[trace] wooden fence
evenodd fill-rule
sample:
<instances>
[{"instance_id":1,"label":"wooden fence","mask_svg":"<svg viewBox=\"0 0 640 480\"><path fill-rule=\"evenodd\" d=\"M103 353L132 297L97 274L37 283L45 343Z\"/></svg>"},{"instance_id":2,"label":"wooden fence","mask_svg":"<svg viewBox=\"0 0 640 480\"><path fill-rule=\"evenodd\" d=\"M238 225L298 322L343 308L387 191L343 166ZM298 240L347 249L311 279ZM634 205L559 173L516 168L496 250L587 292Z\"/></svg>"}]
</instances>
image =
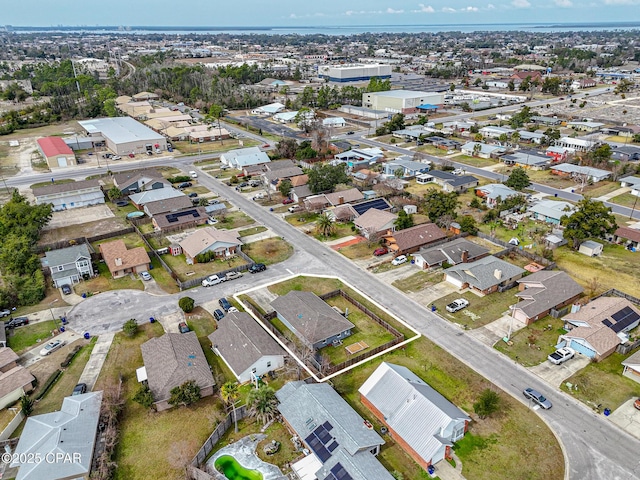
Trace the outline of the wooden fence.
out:
<instances>
[{"instance_id":1,"label":"wooden fence","mask_svg":"<svg viewBox=\"0 0 640 480\"><path fill-rule=\"evenodd\" d=\"M127 227L100 235L88 237L79 237L72 239L68 239L56 242L52 242L47 244L37 245L34 248L35 253L40 254L49 251L68 247L74 245L87 244L120 236L135 232L134 227Z\"/></svg>"},{"instance_id":2,"label":"wooden fence","mask_svg":"<svg viewBox=\"0 0 640 480\"><path fill-rule=\"evenodd\" d=\"M524 257L544 266L544 270L553 270L557 266L555 262L549 260L539 255L535 254L517 246L508 243L479 231L477 233L478 237L504 247L504 250L493 254L493 256L502 257L512 252L516 254Z\"/></svg>"},{"instance_id":3,"label":"wooden fence","mask_svg":"<svg viewBox=\"0 0 640 480\"><path fill-rule=\"evenodd\" d=\"M223 421L220 422L199 450L191 462L190 465L196 468L202 467L206 459L217 443L227 431L230 427L234 425L233 412L230 412ZM247 416L247 411L246 406L242 405L236 409L237 420L239 421Z\"/></svg>"}]
</instances>

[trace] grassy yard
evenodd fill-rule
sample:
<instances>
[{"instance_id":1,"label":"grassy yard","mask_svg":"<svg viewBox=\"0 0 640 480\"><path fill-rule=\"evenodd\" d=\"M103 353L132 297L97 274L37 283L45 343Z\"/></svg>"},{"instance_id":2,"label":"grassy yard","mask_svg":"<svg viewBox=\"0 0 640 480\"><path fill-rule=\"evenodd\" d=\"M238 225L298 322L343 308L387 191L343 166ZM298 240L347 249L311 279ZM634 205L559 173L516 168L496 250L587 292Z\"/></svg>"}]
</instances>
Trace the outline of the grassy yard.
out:
<instances>
[{"instance_id":1,"label":"grassy yard","mask_svg":"<svg viewBox=\"0 0 640 480\"><path fill-rule=\"evenodd\" d=\"M494 480L563 478L564 474L563 457L558 443L553 434L536 414L508 395L500 393L502 404L500 412L482 421L472 413L471 436L459 446L458 452L463 464L463 475L470 480ZM385 355L384 361L406 366L455 404L467 412L473 412L473 404L480 393L491 385L485 379L423 337L407 346L405 350L397 350ZM376 429L380 426L371 413L361 402L357 390L383 359L376 359L341 375L333 380L335 388L361 415L371 421ZM388 469L401 471L406 479L419 479L425 474L395 443L391 437L385 437L385 444L379 458ZM532 435L537 439L531 443Z\"/></svg>"},{"instance_id":2,"label":"grassy yard","mask_svg":"<svg viewBox=\"0 0 640 480\"><path fill-rule=\"evenodd\" d=\"M51 318L51 320L30 324L9 330L7 330L7 342L9 347L13 349L15 353L19 355L40 342L47 340L51 337L51 331L58 329L56 324Z\"/></svg>"},{"instance_id":3,"label":"grassy yard","mask_svg":"<svg viewBox=\"0 0 640 480\"><path fill-rule=\"evenodd\" d=\"M313 222L318 218L319 214L304 212L299 212L286 216L286 221L292 225L297 227L300 226L307 225ZM283 210L286 211L286 208Z\"/></svg>"},{"instance_id":4,"label":"grassy yard","mask_svg":"<svg viewBox=\"0 0 640 480\"><path fill-rule=\"evenodd\" d=\"M316 228L314 235L315 238L320 241L324 241L333 240L353 235L354 235L358 232L354 232L352 222L346 223L335 222L333 226L333 232L329 235L325 236Z\"/></svg>"},{"instance_id":5,"label":"grassy yard","mask_svg":"<svg viewBox=\"0 0 640 480\"><path fill-rule=\"evenodd\" d=\"M42 182L34 184L33 183L30 187L31 189L35 188L44 187L52 185L57 185L71 183L75 182L75 180L73 179L59 179L54 182Z\"/></svg>"},{"instance_id":6,"label":"grassy yard","mask_svg":"<svg viewBox=\"0 0 640 480\"><path fill-rule=\"evenodd\" d=\"M477 328L485 325L501 317L508 309L509 305L517 303L517 298L515 297L516 289L512 289L502 293L497 292L480 297L469 291L461 294L456 292L436 300L434 303L440 315L445 318L456 323L466 325L470 328ZM469 301L469 307L454 313L447 312L445 306L458 298L464 298Z\"/></svg>"},{"instance_id":7,"label":"grassy yard","mask_svg":"<svg viewBox=\"0 0 640 480\"><path fill-rule=\"evenodd\" d=\"M420 271L402 279L394 281L392 285L406 293L410 293L419 291L441 282L443 279L443 271L430 272Z\"/></svg>"},{"instance_id":8,"label":"grassy yard","mask_svg":"<svg viewBox=\"0 0 640 480\"><path fill-rule=\"evenodd\" d=\"M273 237L249 243L243 246L243 252L246 254L257 263L264 263L265 265L269 265L282 262L292 256L294 250L292 246L280 237Z\"/></svg>"},{"instance_id":9,"label":"grassy yard","mask_svg":"<svg viewBox=\"0 0 640 480\"><path fill-rule=\"evenodd\" d=\"M363 312L344 298L339 296L326 300L329 305L338 307L343 312L348 308L348 320L352 322L355 326L352 335L344 340L344 344L336 347L332 346L325 347L319 351L328 357L332 364L337 364L345 361L351 356L346 353L346 347L357 342L364 341L371 348L375 348L387 342L393 340L394 336L373 320Z\"/></svg>"},{"instance_id":10,"label":"grassy yard","mask_svg":"<svg viewBox=\"0 0 640 480\"><path fill-rule=\"evenodd\" d=\"M577 184L569 178L562 176L551 174L549 170L538 170L528 169L527 173L532 183L541 183L554 188L562 189L577 186Z\"/></svg>"},{"instance_id":11,"label":"grassy yard","mask_svg":"<svg viewBox=\"0 0 640 480\"><path fill-rule=\"evenodd\" d=\"M413 180L411 180L409 186L404 190L414 195L417 195L421 197L431 190L442 191L442 187L434 183L420 184Z\"/></svg>"},{"instance_id":12,"label":"grassy yard","mask_svg":"<svg viewBox=\"0 0 640 480\"><path fill-rule=\"evenodd\" d=\"M591 363L568 379L560 387L581 401L593 408L599 405L603 408L615 409L630 398L640 396L640 384L629 378L622 376L623 367L620 363L631 354L625 355L614 353L605 359L596 363ZM569 390L567 383L572 384L574 388Z\"/></svg>"},{"instance_id":13,"label":"grassy yard","mask_svg":"<svg viewBox=\"0 0 640 480\"><path fill-rule=\"evenodd\" d=\"M239 211L229 212L230 213L225 214L221 221L216 225L217 228L222 229L233 229L250 225L254 224L255 220L249 216L242 212Z\"/></svg>"},{"instance_id":14,"label":"grassy yard","mask_svg":"<svg viewBox=\"0 0 640 480\"><path fill-rule=\"evenodd\" d=\"M190 265L186 263L186 259L184 253L177 256L164 255L163 259L165 262L182 281L188 280L190 278L196 278L214 274L240 265L246 264L245 260L241 257L237 256L226 260L216 260L206 263L197 263Z\"/></svg>"},{"instance_id":15,"label":"grassy yard","mask_svg":"<svg viewBox=\"0 0 640 480\"><path fill-rule=\"evenodd\" d=\"M253 235L267 231L267 228L263 226L258 226L257 227L253 227L246 229L237 231L240 237L244 237L248 236Z\"/></svg>"},{"instance_id":16,"label":"grassy yard","mask_svg":"<svg viewBox=\"0 0 640 480\"><path fill-rule=\"evenodd\" d=\"M129 275L120 278L114 279L105 263L98 263L98 270L99 276L86 281L82 281L74 286L74 292L80 295L84 293L97 293L110 290L132 289L143 290L144 286L142 280L136 279Z\"/></svg>"},{"instance_id":17,"label":"grassy yard","mask_svg":"<svg viewBox=\"0 0 640 480\"><path fill-rule=\"evenodd\" d=\"M179 292L180 290L176 282L171 276L162 266L160 262L156 256L150 255L151 263L153 267L149 272L152 276L158 285L166 292L170 294Z\"/></svg>"},{"instance_id":18,"label":"grassy yard","mask_svg":"<svg viewBox=\"0 0 640 480\"><path fill-rule=\"evenodd\" d=\"M495 348L519 363L526 367L537 365L541 363L547 359L548 355L555 351L554 347L557 343L559 335L565 333L562 320L547 316L513 334L510 339L511 345L501 341L496 344Z\"/></svg>"},{"instance_id":19,"label":"grassy yard","mask_svg":"<svg viewBox=\"0 0 640 480\"><path fill-rule=\"evenodd\" d=\"M369 258L373 259L373 253L375 249L379 247L378 242L371 245L366 240L361 242L344 247L339 248L339 252L348 258L353 260Z\"/></svg>"},{"instance_id":20,"label":"grassy yard","mask_svg":"<svg viewBox=\"0 0 640 480\"><path fill-rule=\"evenodd\" d=\"M93 243L92 246L96 252L99 252L99 244L104 243L111 242L117 240L123 240L128 249L132 249L138 247L145 247L144 242L138 234L134 232L135 233L131 233L117 237L110 238L108 239Z\"/></svg>"},{"instance_id":21,"label":"grassy yard","mask_svg":"<svg viewBox=\"0 0 640 480\"><path fill-rule=\"evenodd\" d=\"M451 160L458 163L461 163L479 168L495 165L498 162L493 159L489 159L464 155L457 155L452 157L451 156Z\"/></svg>"},{"instance_id":22,"label":"grassy yard","mask_svg":"<svg viewBox=\"0 0 640 480\"><path fill-rule=\"evenodd\" d=\"M640 197L632 195L631 193L625 193L614 197L609 200L610 202L630 208L634 208L634 204L637 208L640 204L638 201Z\"/></svg>"}]
</instances>

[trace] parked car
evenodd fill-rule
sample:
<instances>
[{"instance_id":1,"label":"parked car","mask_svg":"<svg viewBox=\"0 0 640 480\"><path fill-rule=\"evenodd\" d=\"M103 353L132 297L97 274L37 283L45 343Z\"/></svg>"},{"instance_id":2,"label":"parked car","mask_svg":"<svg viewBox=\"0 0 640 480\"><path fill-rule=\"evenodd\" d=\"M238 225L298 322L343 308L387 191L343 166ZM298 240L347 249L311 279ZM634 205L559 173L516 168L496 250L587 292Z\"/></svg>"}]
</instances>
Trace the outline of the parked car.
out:
<instances>
[{"instance_id":1,"label":"parked car","mask_svg":"<svg viewBox=\"0 0 640 480\"><path fill-rule=\"evenodd\" d=\"M262 145L262 148L270 148L270 145L269 144L266 144Z\"/></svg>"},{"instance_id":2,"label":"parked car","mask_svg":"<svg viewBox=\"0 0 640 480\"><path fill-rule=\"evenodd\" d=\"M115 161L116 160L120 160L122 157L118 155L114 155L116 156L112 156L111 159Z\"/></svg>"},{"instance_id":3,"label":"parked car","mask_svg":"<svg viewBox=\"0 0 640 480\"><path fill-rule=\"evenodd\" d=\"M282 203L285 204L285 205L294 203L294 200L289 198L285 198L287 199L284 199Z\"/></svg>"},{"instance_id":4,"label":"parked car","mask_svg":"<svg viewBox=\"0 0 640 480\"><path fill-rule=\"evenodd\" d=\"M385 247L380 247L376 249L375 249L373 253L374 256L380 256L384 255L388 253L388 249Z\"/></svg>"},{"instance_id":5,"label":"parked car","mask_svg":"<svg viewBox=\"0 0 640 480\"><path fill-rule=\"evenodd\" d=\"M400 255L392 260L391 264L396 266L404 263L408 260L406 256L404 255Z\"/></svg>"},{"instance_id":6,"label":"parked car","mask_svg":"<svg viewBox=\"0 0 640 480\"><path fill-rule=\"evenodd\" d=\"M87 389L87 385L84 383L78 383L74 388L72 392L72 396L80 395L86 393Z\"/></svg>"},{"instance_id":7,"label":"parked car","mask_svg":"<svg viewBox=\"0 0 640 480\"><path fill-rule=\"evenodd\" d=\"M299 205L293 205L289 207L288 210L289 213L294 213L300 210L301 210L302 207Z\"/></svg>"},{"instance_id":8,"label":"parked car","mask_svg":"<svg viewBox=\"0 0 640 480\"><path fill-rule=\"evenodd\" d=\"M549 409L552 407L552 403L545 397L539 392L531 388L526 388L523 392L525 397L532 400L539 405L542 409Z\"/></svg>"},{"instance_id":9,"label":"parked car","mask_svg":"<svg viewBox=\"0 0 640 480\"><path fill-rule=\"evenodd\" d=\"M575 356L575 350L569 347L565 347L557 350L553 353L548 356L549 361L554 364L559 365L567 361Z\"/></svg>"},{"instance_id":10,"label":"parked car","mask_svg":"<svg viewBox=\"0 0 640 480\"><path fill-rule=\"evenodd\" d=\"M217 199L212 199L208 200L207 204L210 205L214 205L219 203L221 202Z\"/></svg>"},{"instance_id":11,"label":"parked car","mask_svg":"<svg viewBox=\"0 0 640 480\"><path fill-rule=\"evenodd\" d=\"M347 135L352 135L356 132L352 131L349 131L348 130Z\"/></svg>"},{"instance_id":12,"label":"parked car","mask_svg":"<svg viewBox=\"0 0 640 480\"><path fill-rule=\"evenodd\" d=\"M209 225L214 225L218 223L218 220L215 218L212 217L208 218L206 223Z\"/></svg>"},{"instance_id":13,"label":"parked car","mask_svg":"<svg viewBox=\"0 0 640 480\"><path fill-rule=\"evenodd\" d=\"M124 207L128 205L130 203L126 200L117 200L116 202L115 200L115 205L119 207Z\"/></svg>"},{"instance_id":14,"label":"parked car","mask_svg":"<svg viewBox=\"0 0 640 480\"><path fill-rule=\"evenodd\" d=\"M149 273L150 272L144 271L139 274L143 281L149 281L153 278L152 277Z\"/></svg>"},{"instance_id":15,"label":"parked car","mask_svg":"<svg viewBox=\"0 0 640 480\"><path fill-rule=\"evenodd\" d=\"M197 198L198 196L199 195L195 192L192 192L188 194L188 197L191 198Z\"/></svg>"},{"instance_id":16,"label":"parked car","mask_svg":"<svg viewBox=\"0 0 640 480\"><path fill-rule=\"evenodd\" d=\"M180 333L188 333L190 330L186 322L180 322L178 326L179 328Z\"/></svg>"},{"instance_id":17,"label":"parked car","mask_svg":"<svg viewBox=\"0 0 640 480\"><path fill-rule=\"evenodd\" d=\"M196 171L189 171L189 176L190 174L191 178L198 178L198 175Z\"/></svg>"},{"instance_id":18,"label":"parked car","mask_svg":"<svg viewBox=\"0 0 640 480\"><path fill-rule=\"evenodd\" d=\"M2 309L4 310L0 310L0 318L5 317L10 315L11 311L12 310L6 309Z\"/></svg>"},{"instance_id":19,"label":"parked car","mask_svg":"<svg viewBox=\"0 0 640 480\"><path fill-rule=\"evenodd\" d=\"M229 308L228 313L232 313L236 312L236 313L240 311L235 307L234 308L233 306Z\"/></svg>"},{"instance_id":20,"label":"parked car","mask_svg":"<svg viewBox=\"0 0 640 480\"><path fill-rule=\"evenodd\" d=\"M231 307L232 307L228 300L224 297L219 299L219 305L223 308L225 312L228 312Z\"/></svg>"},{"instance_id":21,"label":"parked car","mask_svg":"<svg viewBox=\"0 0 640 480\"><path fill-rule=\"evenodd\" d=\"M134 153L130 153L128 154L129 158L135 158L135 154Z\"/></svg>"},{"instance_id":22,"label":"parked car","mask_svg":"<svg viewBox=\"0 0 640 480\"><path fill-rule=\"evenodd\" d=\"M61 291L62 289L63 294L67 295L72 293L71 287L67 284L61 286Z\"/></svg>"},{"instance_id":23,"label":"parked car","mask_svg":"<svg viewBox=\"0 0 640 480\"><path fill-rule=\"evenodd\" d=\"M20 317L16 317L12 318L8 321L5 324L5 329L10 329L25 325L27 325L29 322L28 318L24 316Z\"/></svg>"},{"instance_id":24,"label":"parked car","mask_svg":"<svg viewBox=\"0 0 640 480\"><path fill-rule=\"evenodd\" d=\"M61 340L54 340L47 343L44 348L42 348L39 352L41 356L46 356L50 354L60 348L66 344L66 342Z\"/></svg>"},{"instance_id":25,"label":"parked car","mask_svg":"<svg viewBox=\"0 0 640 480\"><path fill-rule=\"evenodd\" d=\"M459 169L454 169L452 172L453 175L455 175L459 176L464 174L464 171L465 170L457 168Z\"/></svg>"},{"instance_id":26,"label":"parked car","mask_svg":"<svg viewBox=\"0 0 640 480\"><path fill-rule=\"evenodd\" d=\"M192 187L192 183L190 182L184 182L179 184L178 188L181 189Z\"/></svg>"},{"instance_id":27,"label":"parked car","mask_svg":"<svg viewBox=\"0 0 640 480\"><path fill-rule=\"evenodd\" d=\"M244 188L249 186L249 183L247 182L241 182L238 186L238 188Z\"/></svg>"},{"instance_id":28,"label":"parked car","mask_svg":"<svg viewBox=\"0 0 640 480\"><path fill-rule=\"evenodd\" d=\"M451 313L454 313L465 308L469 305L469 301L463 298L460 298L455 300L446 306L446 310Z\"/></svg>"},{"instance_id":29,"label":"parked car","mask_svg":"<svg viewBox=\"0 0 640 480\"><path fill-rule=\"evenodd\" d=\"M241 276L242 278L242 274L241 272L231 271L233 272L229 272L226 274L225 281L228 281L240 278Z\"/></svg>"},{"instance_id":30,"label":"parked car","mask_svg":"<svg viewBox=\"0 0 640 480\"><path fill-rule=\"evenodd\" d=\"M216 285L223 282L225 280L222 278L218 277L218 275L211 275L202 281L201 283L203 287L207 287Z\"/></svg>"},{"instance_id":31,"label":"parked car","mask_svg":"<svg viewBox=\"0 0 640 480\"><path fill-rule=\"evenodd\" d=\"M217 320L215 321L220 321L225 315L222 310L218 309L217 309L215 310L214 311L214 318Z\"/></svg>"},{"instance_id":32,"label":"parked car","mask_svg":"<svg viewBox=\"0 0 640 480\"><path fill-rule=\"evenodd\" d=\"M250 266L248 271L253 274L256 273L266 270L266 266L264 264L260 263L256 263Z\"/></svg>"},{"instance_id":33,"label":"parked car","mask_svg":"<svg viewBox=\"0 0 640 480\"><path fill-rule=\"evenodd\" d=\"M634 403L634 407L639 410L640 410L640 398L639 398L637 399L636 399Z\"/></svg>"}]
</instances>

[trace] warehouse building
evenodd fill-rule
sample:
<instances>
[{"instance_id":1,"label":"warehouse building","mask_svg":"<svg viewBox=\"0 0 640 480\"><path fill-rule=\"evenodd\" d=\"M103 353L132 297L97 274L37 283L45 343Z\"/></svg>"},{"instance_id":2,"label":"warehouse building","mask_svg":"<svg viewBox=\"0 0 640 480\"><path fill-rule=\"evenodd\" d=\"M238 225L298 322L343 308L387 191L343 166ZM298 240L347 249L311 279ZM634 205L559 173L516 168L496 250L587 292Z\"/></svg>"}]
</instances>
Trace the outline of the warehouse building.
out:
<instances>
[{"instance_id":1,"label":"warehouse building","mask_svg":"<svg viewBox=\"0 0 640 480\"><path fill-rule=\"evenodd\" d=\"M373 77L384 79L391 78L392 68L390 65L375 64L346 64L342 65L324 65L318 67L318 74L320 78L328 79L329 81L342 83L347 82L368 81Z\"/></svg>"},{"instance_id":2,"label":"warehouse building","mask_svg":"<svg viewBox=\"0 0 640 480\"><path fill-rule=\"evenodd\" d=\"M152 152L165 151L167 148L166 138L130 117L117 117L113 118L104 118L87 120L78 122L90 137L98 136L103 138L108 149L118 155L126 155L130 153L139 154L143 154L147 152Z\"/></svg>"},{"instance_id":3,"label":"warehouse building","mask_svg":"<svg viewBox=\"0 0 640 480\"><path fill-rule=\"evenodd\" d=\"M436 107L444 105L444 93L436 92L427 92L404 90L393 90L391 91L364 93L362 103L364 107L375 110L396 113L410 114L418 112L422 106Z\"/></svg>"},{"instance_id":4,"label":"warehouse building","mask_svg":"<svg viewBox=\"0 0 640 480\"><path fill-rule=\"evenodd\" d=\"M37 140L38 149L50 168L71 166L76 165L76 160L75 155L69 146L59 137L45 137Z\"/></svg>"}]
</instances>

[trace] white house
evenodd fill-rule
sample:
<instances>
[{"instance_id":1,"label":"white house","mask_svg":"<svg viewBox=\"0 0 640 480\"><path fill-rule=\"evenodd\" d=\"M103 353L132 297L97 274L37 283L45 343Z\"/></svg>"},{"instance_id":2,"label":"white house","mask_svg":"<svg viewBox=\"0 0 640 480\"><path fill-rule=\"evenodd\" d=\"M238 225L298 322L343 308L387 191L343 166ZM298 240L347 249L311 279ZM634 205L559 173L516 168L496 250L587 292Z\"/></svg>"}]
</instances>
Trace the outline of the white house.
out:
<instances>
[{"instance_id":1,"label":"white house","mask_svg":"<svg viewBox=\"0 0 640 480\"><path fill-rule=\"evenodd\" d=\"M208 337L211 342L212 350L220 357L233 373L240 383L248 382L255 378L263 375L270 371L276 370L284 366L285 351L250 315L244 312L233 312L227 314L222 322L218 322L218 328Z\"/></svg>"},{"instance_id":2,"label":"white house","mask_svg":"<svg viewBox=\"0 0 640 480\"><path fill-rule=\"evenodd\" d=\"M461 147L461 150L464 155L472 156L476 155L481 158L489 158L493 155L497 155L506 151L504 147L477 142L468 142ZM477 144L480 146L480 150L476 153L475 149Z\"/></svg>"},{"instance_id":3,"label":"white house","mask_svg":"<svg viewBox=\"0 0 640 480\"><path fill-rule=\"evenodd\" d=\"M324 118L322 121L322 125L325 127L338 127L338 128L346 126L346 122L344 118L342 117L327 117L329 118Z\"/></svg>"},{"instance_id":4,"label":"white house","mask_svg":"<svg viewBox=\"0 0 640 480\"><path fill-rule=\"evenodd\" d=\"M279 113L285 109L285 105L277 102L271 104L265 105L252 110L251 113L254 115L273 115Z\"/></svg>"},{"instance_id":5,"label":"white house","mask_svg":"<svg viewBox=\"0 0 640 480\"><path fill-rule=\"evenodd\" d=\"M237 169L241 169L244 167L252 165L256 165L270 162L268 155L257 147L249 147L245 148L231 150L220 155L221 163Z\"/></svg>"}]
</instances>

